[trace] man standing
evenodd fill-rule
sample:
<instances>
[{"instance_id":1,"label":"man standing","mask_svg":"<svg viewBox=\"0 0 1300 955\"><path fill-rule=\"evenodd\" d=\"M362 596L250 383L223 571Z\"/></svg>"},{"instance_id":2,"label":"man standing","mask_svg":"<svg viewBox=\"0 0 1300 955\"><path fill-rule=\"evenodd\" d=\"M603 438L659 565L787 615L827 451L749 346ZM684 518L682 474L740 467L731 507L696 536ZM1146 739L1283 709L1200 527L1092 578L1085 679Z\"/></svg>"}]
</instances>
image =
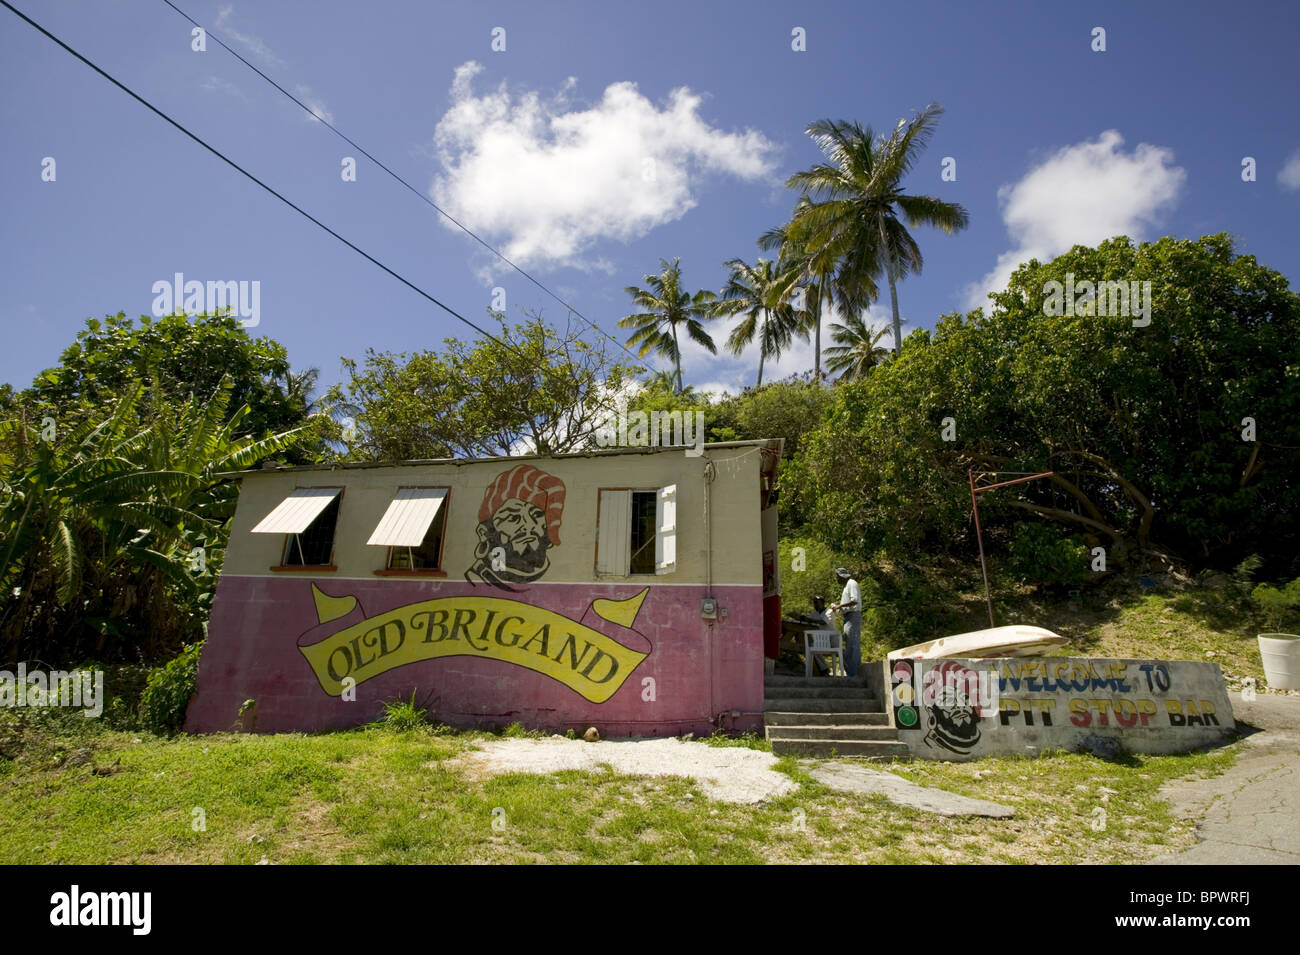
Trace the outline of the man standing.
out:
<instances>
[{"instance_id":1,"label":"man standing","mask_svg":"<svg viewBox=\"0 0 1300 955\"><path fill-rule=\"evenodd\" d=\"M857 677L860 664L860 647L862 604L859 585L846 568L840 567L835 572L836 578L843 587L840 602L827 609L842 612L844 620L844 657L846 674L850 677Z\"/></svg>"}]
</instances>

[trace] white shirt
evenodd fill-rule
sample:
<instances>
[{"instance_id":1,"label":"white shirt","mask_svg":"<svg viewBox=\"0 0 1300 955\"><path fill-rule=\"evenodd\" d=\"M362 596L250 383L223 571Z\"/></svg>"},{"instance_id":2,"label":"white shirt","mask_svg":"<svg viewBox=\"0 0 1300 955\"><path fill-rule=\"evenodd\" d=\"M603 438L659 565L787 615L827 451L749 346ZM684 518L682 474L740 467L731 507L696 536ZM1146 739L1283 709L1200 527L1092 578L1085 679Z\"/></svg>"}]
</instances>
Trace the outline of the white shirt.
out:
<instances>
[{"instance_id":1,"label":"white shirt","mask_svg":"<svg viewBox=\"0 0 1300 955\"><path fill-rule=\"evenodd\" d=\"M857 581L850 578L844 588L840 602L842 612L862 612L862 607L860 589Z\"/></svg>"}]
</instances>

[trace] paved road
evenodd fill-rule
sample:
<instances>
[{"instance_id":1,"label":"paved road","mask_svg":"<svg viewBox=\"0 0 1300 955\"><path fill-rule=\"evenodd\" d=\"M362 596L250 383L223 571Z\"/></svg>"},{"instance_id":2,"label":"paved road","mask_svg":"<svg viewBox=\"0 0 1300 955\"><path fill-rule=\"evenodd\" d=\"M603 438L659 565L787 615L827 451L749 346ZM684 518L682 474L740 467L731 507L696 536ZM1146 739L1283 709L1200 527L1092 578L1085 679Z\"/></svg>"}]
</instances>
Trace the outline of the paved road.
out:
<instances>
[{"instance_id":1,"label":"paved road","mask_svg":"<svg viewBox=\"0 0 1300 955\"><path fill-rule=\"evenodd\" d=\"M1232 703L1235 717L1242 730L1257 729L1245 739L1234 766L1224 775L1213 779L1171 782L1160 791L1178 813L1201 819L1196 831L1202 842L1178 854L1156 858L1151 864L1193 865L1212 864L1300 864L1300 696L1259 695L1254 702L1244 702L1234 693Z\"/></svg>"}]
</instances>

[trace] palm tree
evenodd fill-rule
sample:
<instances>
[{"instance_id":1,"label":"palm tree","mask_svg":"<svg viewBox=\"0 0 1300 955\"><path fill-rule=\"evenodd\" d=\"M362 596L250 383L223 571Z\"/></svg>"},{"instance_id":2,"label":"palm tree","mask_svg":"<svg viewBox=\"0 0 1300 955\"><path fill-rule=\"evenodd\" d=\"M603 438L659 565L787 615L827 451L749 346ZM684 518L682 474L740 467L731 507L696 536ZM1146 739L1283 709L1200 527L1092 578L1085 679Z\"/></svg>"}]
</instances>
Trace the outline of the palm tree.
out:
<instances>
[{"instance_id":1,"label":"palm tree","mask_svg":"<svg viewBox=\"0 0 1300 955\"><path fill-rule=\"evenodd\" d=\"M677 379L674 372L660 370L651 374L645 383L645 390L656 392L665 392L671 394L685 393L693 389L689 387L678 391Z\"/></svg>"},{"instance_id":2,"label":"palm tree","mask_svg":"<svg viewBox=\"0 0 1300 955\"><path fill-rule=\"evenodd\" d=\"M756 388L761 386L764 361L778 357L800 331L804 320L789 302L789 293L795 283L795 269L788 265L780 269L771 260L759 259L753 267L738 258L724 264L732 273L714 309L719 316L745 312L745 319L731 331L726 347L737 356L757 337L761 345Z\"/></svg>"},{"instance_id":3,"label":"palm tree","mask_svg":"<svg viewBox=\"0 0 1300 955\"><path fill-rule=\"evenodd\" d=\"M645 278L648 289L629 286L624 290L643 311L623 318L618 323L620 327L633 330L626 344L639 346L639 358L654 350L673 363L677 392L682 391L681 360L678 326L684 325L688 336L714 355L717 347L701 322L713 317L714 292L702 290L692 295L682 289L679 258L670 263L665 259L660 259L661 269L659 275L647 274Z\"/></svg>"},{"instance_id":4,"label":"palm tree","mask_svg":"<svg viewBox=\"0 0 1300 955\"><path fill-rule=\"evenodd\" d=\"M890 287L895 354L901 349L901 322L895 283L913 272L920 273L923 262L921 251L900 218L909 226L932 225L950 234L968 225L969 216L962 206L931 197L907 195L901 191L900 182L911 169L932 134L943 107L932 103L911 120L900 120L890 137L876 137L869 126L830 120L817 120L806 129L830 162L792 175L786 185L803 190L812 200L789 226L792 237L806 247L833 256L837 264L836 283L850 289L884 273Z\"/></svg>"},{"instance_id":5,"label":"palm tree","mask_svg":"<svg viewBox=\"0 0 1300 955\"><path fill-rule=\"evenodd\" d=\"M780 269L791 280L782 297L792 297L798 287L802 286L805 292L803 308L796 310L805 339L811 332L813 339L815 380L821 383L821 324L824 304L838 302L840 309L846 313L867 305L876 294L876 287L869 277L857 276L858 288L842 287L835 282L836 260L829 250L814 248L799 240L792 225L812 203L806 196L800 196L789 222L769 230L759 238L760 249L778 252Z\"/></svg>"},{"instance_id":6,"label":"palm tree","mask_svg":"<svg viewBox=\"0 0 1300 955\"><path fill-rule=\"evenodd\" d=\"M311 416L321 409L321 396L316 393L320 373L318 368L313 367L297 373L287 370L284 375L282 388L287 402L292 406L302 408L304 416Z\"/></svg>"},{"instance_id":7,"label":"palm tree","mask_svg":"<svg viewBox=\"0 0 1300 955\"><path fill-rule=\"evenodd\" d=\"M876 328L868 325L860 314L846 316L844 324L832 324L829 328L834 345L826 349L829 369L834 373L839 373L841 380L859 380L888 355L888 350L878 344L881 338L890 332L888 327Z\"/></svg>"}]
</instances>

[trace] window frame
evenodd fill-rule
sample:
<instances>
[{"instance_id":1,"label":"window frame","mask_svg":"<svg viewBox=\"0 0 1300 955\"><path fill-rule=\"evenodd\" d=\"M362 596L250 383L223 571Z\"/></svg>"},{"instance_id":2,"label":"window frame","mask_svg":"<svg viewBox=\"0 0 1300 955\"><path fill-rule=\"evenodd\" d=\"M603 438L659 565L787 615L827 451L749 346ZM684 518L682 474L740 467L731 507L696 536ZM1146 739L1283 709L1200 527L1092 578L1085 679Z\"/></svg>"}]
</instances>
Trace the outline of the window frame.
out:
<instances>
[{"instance_id":1,"label":"window frame","mask_svg":"<svg viewBox=\"0 0 1300 955\"><path fill-rule=\"evenodd\" d=\"M292 564L284 563L290 552L289 548L293 538L299 537L299 534L285 534L281 549L281 563L270 567L269 570L275 572L337 572L338 568L334 560L338 529L342 514L342 504L347 488L339 485L296 485L293 490L320 488L327 489L338 488L339 492L312 522L312 525L323 516L325 512L337 502L338 511L330 541L329 564ZM306 530L313 526L309 524Z\"/></svg>"},{"instance_id":2,"label":"window frame","mask_svg":"<svg viewBox=\"0 0 1300 955\"><path fill-rule=\"evenodd\" d=\"M596 528L594 550L593 577L598 580L604 579L623 580L642 580L676 573L677 565L675 561L671 571L661 571L658 567L662 533L659 518L659 506L660 496L666 487L680 487L679 481L659 487L630 486L598 487L596 498ZM630 509L627 545L628 573L624 575L600 570L600 525L602 506L601 501L604 492L628 492ZM655 551L650 572L633 573L631 569L632 551L632 518L635 513L635 494L648 494L653 496L655 503L652 539L655 545ZM680 533L680 527L674 522L674 533Z\"/></svg>"},{"instance_id":3,"label":"window frame","mask_svg":"<svg viewBox=\"0 0 1300 955\"><path fill-rule=\"evenodd\" d=\"M444 490L446 493L439 506L439 514L430 525L430 531L441 515L443 527L439 545L438 567L434 568L426 568L416 569L391 567L393 551L398 548L392 545L387 545L383 568L373 570L374 576L387 577L413 577L446 578L448 574L444 567L446 560L446 543L452 487L447 485L401 485L394 489L394 495L398 491L416 489Z\"/></svg>"}]
</instances>

